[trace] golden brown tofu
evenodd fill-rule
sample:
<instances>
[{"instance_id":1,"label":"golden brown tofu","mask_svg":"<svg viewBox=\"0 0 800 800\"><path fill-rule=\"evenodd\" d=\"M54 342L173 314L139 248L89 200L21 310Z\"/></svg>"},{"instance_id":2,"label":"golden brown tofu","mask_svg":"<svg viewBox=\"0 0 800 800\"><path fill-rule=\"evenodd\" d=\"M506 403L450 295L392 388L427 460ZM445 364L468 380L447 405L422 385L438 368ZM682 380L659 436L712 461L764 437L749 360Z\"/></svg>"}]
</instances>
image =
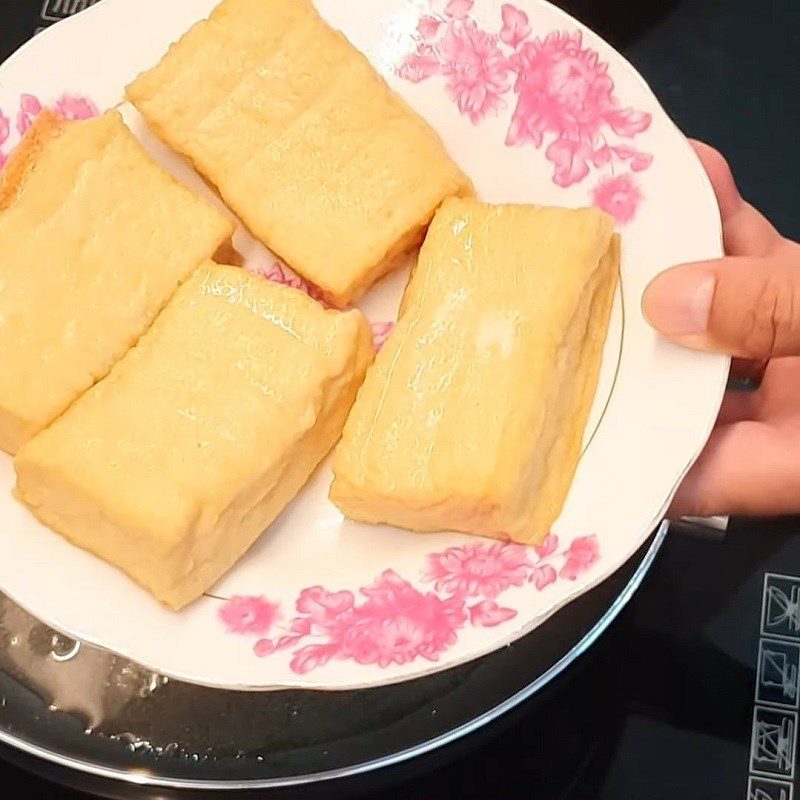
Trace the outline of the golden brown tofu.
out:
<instances>
[{"instance_id":1,"label":"golden brown tofu","mask_svg":"<svg viewBox=\"0 0 800 800\"><path fill-rule=\"evenodd\" d=\"M196 24L156 67L128 87L127 97L138 107L156 134L190 159L249 229L303 276L320 287L331 302L342 307L355 300L420 242L436 209L446 197L472 194L471 183L448 156L439 136L391 90L360 52L321 19L308 0L273 0L256 4L258 13L250 18L253 3L225 0L208 19Z\"/></svg>"},{"instance_id":2,"label":"golden brown tofu","mask_svg":"<svg viewBox=\"0 0 800 800\"><path fill-rule=\"evenodd\" d=\"M60 414L98 379L102 378L144 332L180 284L233 235L230 221L179 184L148 157L116 112L85 121L67 122L47 112L40 116L0 176L0 448L12 453Z\"/></svg>"},{"instance_id":3,"label":"golden brown tofu","mask_svg":"<svg viewBox=\"0 0 800 800\"><path fill-rule=\"evenodd\" d=\"M347 516L360 521L391 524L418 531L453 530L529 543L541 542L561 510L577 466L583 433L596 388L619 266L619 244L610 217L594 209L571 210L528 206L491 206L471 200L447 200L434 219L403 300L400 319L365 380L336 450L331 498Z\"/></svg>"},{"instance_id":4,"label":"golden brown tofu","mask_svg":"<svg viewBox=\"0 0 800 800\"><path fill-rule=\"evenodd\" d=\"M75 403L63 416L23 447L16 456L17 495L39 519L74 543L118 566L167 605L178 610L208 589L237 561L296 494L337 439L373 353L369 326L359 311L328 311L300 291L267 281L238 268L208 264L181 287L150 329L105 378Z\"/></svg>"}]
</instances>

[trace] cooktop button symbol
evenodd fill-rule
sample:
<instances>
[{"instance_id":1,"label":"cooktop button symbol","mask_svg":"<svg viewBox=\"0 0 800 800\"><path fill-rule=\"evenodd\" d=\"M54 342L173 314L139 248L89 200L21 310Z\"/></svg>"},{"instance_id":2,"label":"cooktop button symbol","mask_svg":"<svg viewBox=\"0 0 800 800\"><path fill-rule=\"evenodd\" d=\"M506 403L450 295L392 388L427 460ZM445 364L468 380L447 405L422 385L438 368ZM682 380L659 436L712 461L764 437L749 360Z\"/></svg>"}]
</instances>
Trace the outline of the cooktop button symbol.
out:
<instances>
[{"instance_id":1,"label":"cooktop button symbol","mask_svg":"<svg viewBox=\"0 0 800 800\"><path fill-rule=\"evenodd\" d=\"M759 654L757 670L757 681L756 702L797 708L800 697L800 644L766 639L762 639L759 644Z\"/></svg>"},{"instance_id":2,"label":"cooktop button symbol","mask_svg":"<svg viewBox=\"0 0 800 800\"><path fill-rule=\"evenodd\" d=\"M754 777L750 777L748 785L748 792L747 796L748 800L793 800L793 785L784 781Z\"/></svg>"},{"instance_id":3,"label":"cooktop button symbol","mask_svg":"<svg viewBox=\"0 0 800 800\"><path fill-rule=\"evenodd\" d=\"M762 635L783 637L800 641L800 578L797 577L767 573L765 577L762 604L762 618L761 631Z\"/></svg>"},{"instance_id":4,"label":"cooktop button symbol","mask_svg":"<svg viewBox=\"0 0 800 800\"><path fill-rule=\"evenodd\" d=\"M750 772L782 776L793 778L797 735L797 713L755 706L751 747L751 755Z\"/></svg>"}]
</instances>

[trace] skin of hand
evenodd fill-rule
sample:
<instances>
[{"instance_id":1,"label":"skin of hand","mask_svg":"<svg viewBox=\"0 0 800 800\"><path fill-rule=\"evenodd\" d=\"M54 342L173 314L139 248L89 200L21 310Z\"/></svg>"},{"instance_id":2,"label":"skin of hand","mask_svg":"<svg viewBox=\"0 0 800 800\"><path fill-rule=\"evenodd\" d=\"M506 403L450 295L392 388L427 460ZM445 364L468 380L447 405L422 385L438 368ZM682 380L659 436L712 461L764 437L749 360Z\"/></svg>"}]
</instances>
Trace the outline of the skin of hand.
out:
<instances>
[{"instance_id":1,"label":"skin of hand","mask_svg":"<svg viewBox=\"0 0 800 800\"><path fill-rule=\"evenodd\" d=\"M733 355L732 374L742 376L764 372L759 388L755 392L727 390L717 424L703 453L680 487L668 516L765 515L800 513L800 245L781 236L767 219L741 197L727 162L716 150L699 142L691 142L712 182L721 212L726 258L676 266L657 276L645 291L642 306L645 317L665 337L691 348Z\"/></svg>"}]
</instances>

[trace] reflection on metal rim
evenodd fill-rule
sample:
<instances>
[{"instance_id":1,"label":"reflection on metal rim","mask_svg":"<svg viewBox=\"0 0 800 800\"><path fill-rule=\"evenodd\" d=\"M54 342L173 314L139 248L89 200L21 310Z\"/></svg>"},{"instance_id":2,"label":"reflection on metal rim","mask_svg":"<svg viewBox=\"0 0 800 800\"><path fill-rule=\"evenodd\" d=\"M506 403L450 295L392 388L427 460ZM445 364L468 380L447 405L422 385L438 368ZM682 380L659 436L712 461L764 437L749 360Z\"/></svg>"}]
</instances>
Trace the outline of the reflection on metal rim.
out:
<instances>
[{"instance_id":1,"label":"reflection on metal rim","mask_svg":"<svg viewBox=\"0 0 800 800\"><path fill-rule=\"evenodd\" d=\"M642 582L659 552L670 525L665 520L660 526L646 554L628 583L614 602L583 638L557 662L522 690L470 722L424 743L397 753L350 767L307 775L275 779L247 781L205 781L158 778L142 772L130 772L84 762L38 746L0 730L0 742L26 753L61 766L98 777L129 784L176 789L211 790L232 790L283 788L348 778L395 765L451 744L501 717L541 690L575 661L593 645L627 604Z\"/></svg>"}]
</instances>

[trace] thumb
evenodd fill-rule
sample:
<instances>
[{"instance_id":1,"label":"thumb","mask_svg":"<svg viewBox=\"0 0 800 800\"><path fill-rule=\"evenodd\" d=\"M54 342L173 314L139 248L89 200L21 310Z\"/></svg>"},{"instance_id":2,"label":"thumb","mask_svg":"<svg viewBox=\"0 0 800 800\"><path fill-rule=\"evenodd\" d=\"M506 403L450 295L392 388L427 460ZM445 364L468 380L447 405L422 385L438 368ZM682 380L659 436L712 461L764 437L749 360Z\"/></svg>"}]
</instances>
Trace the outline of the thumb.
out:
<instances>
[{"instance_id":1,"label":"thumb","mask_svg":"<svg viewBox=\"0 0 800 800\"><path fill-rule=\"evenodd\" d=\"M664 335L676 342L692 348L720 352L748 359L762 359L800 354L800 270L784 253L760 257L741 256L677 266L657 276L645 290L642 305L643 313L650 323Z\"/></svg>"}]
</instances>

